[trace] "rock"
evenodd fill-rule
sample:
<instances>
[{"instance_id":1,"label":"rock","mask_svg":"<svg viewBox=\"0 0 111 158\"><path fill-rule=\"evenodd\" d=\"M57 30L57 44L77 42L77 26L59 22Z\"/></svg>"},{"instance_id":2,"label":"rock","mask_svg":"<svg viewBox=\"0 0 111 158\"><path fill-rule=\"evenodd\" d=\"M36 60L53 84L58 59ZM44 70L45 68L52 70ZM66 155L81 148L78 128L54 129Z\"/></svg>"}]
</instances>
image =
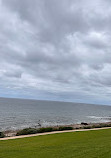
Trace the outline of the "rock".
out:
<instances>
[{"instance_id":1,"label":"rock","mask_svg":"<svg viewBox=\"0 0 111 158\"><path fill-rule=\"evenodd\" d=\"M88 123L82 122L81 121L81 125L88 125Z\"/></svg>"}]
</instances>

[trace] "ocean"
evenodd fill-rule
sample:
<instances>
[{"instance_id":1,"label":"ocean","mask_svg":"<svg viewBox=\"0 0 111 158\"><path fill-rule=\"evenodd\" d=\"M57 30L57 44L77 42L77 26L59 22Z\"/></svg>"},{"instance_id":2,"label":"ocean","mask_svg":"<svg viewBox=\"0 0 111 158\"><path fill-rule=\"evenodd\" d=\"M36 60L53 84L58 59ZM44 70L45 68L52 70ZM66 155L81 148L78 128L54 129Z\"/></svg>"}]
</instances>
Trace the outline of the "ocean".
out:
<instances>
[{"instance_id":1,"label":"ocean","mask_svg":"<svg viewBox=\"0 0 111 158\"><path fill-rule=\"evenodd\" d=\"M38 127L38 123L42 125L43 126L65 125L74 124L84 122L90 123L95 122L93 123L100 122L110 122L111 120L111 106L95 105L90 104L74 103L67 102L47 101L30 100L26 99L14 99L4 98L0 98L0 130L15 130L24 128L29 127Z\"/></svg>"}]
</instances>

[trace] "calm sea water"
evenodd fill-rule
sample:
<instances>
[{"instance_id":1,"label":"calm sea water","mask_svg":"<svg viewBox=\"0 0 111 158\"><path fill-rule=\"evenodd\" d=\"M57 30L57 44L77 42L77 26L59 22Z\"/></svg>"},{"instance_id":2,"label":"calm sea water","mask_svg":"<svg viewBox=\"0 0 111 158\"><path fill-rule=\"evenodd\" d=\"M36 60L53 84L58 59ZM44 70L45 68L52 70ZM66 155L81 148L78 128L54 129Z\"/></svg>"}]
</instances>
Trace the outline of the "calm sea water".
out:
<instances>
[{"instance_id":1,"label":"calm sea water","mask_svg":"<svg viewBox=\"0 0 111 158\"><path fill-rule=\"evenodd\" d=\"M92 105L88 104L70 103L65 102L45 101L28 100L18 99L8 99L0 98L0 130L8 130L13 129L11 130L19 129L27 127L33 127L38 126L38 121L43 126L54 125L58 125L71 124L85 122L109 122L111 119L111 106Z\"/></svg>"}]
</instances>

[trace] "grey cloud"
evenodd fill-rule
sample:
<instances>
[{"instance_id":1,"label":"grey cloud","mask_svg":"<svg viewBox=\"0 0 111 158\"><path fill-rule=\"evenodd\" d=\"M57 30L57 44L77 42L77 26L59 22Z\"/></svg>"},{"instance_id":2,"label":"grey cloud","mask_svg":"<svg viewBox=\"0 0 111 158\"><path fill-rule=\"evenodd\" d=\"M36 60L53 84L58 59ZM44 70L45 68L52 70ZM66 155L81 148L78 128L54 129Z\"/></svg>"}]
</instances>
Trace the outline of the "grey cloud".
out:
<instances>
[{"instance_id":1,"label":"grey cloud","mask_svg":"<svg viewBox=\"0 0 111 158\"><path fill-rule=\"evenodd\" d=\"M66 95L73 100L81 96L83 103L85 98L88 96L92 102L91 95L95 100L102 95L106 100L106 90L109 95L111 92L110 86L111 84L110 80L111 56L111 33L110 29L111 25L110 21L111 15L111 8L108 0L93 0L95 1L83 0L79 1L75 0L42 0L21 0L23 1L15 0L0 0L0 77L1 81L0 85L4 85L4 90L5 92L8 86L8 91L10 90L18 94L18 88L21 94L28 90L27 96L32 96L39 91L44 98L49 95L53 96L56 95L60 99L59 94L65 100Z\"/></svg>"},{"instance_id":2,"label":"grey cloud","mask_svg":"<svg viewBox=\"0 0 111 158\"><path fill-rule=\"evenodd\" d=\"M21 72L13 72L13 70L10 72L5 72L4 75L8 77L11 77L14 78L12 77L17 78L21 78Z\"/></svg>"},{"instance_id":3,"label":"grey cloud","mask_svg":"<svg viewBox=\"0 0 111 158\"><path fill-rule=\"evenodd\" d=\"M80 7L77 8L77 5L74 5L74 2L78 3L76 2L78 1L71 1L65 0L67 1L61 1L61 3L58 1L53 0L53 1L48 0L48 1L43 0L42 2L39 0L33 0L33 4L30 0L25 0L21 3L20 4L18 0L13 0L9 1L5 0L5 4L9 3L8 4L13 10L15 12L24 20L25 20L32 24L38 34L40 40L41 40L44 42L50 42L52 41L56 43L60 42L61 39L62 41L62 37L72 32L72 33L78 31L87 31L88 24L86 20L86 17L84 16L82 8ZM70 9L73 5L74 9ZM24 9L24 6L26 6L26 9Z\"/></svg>"}]
</instances>

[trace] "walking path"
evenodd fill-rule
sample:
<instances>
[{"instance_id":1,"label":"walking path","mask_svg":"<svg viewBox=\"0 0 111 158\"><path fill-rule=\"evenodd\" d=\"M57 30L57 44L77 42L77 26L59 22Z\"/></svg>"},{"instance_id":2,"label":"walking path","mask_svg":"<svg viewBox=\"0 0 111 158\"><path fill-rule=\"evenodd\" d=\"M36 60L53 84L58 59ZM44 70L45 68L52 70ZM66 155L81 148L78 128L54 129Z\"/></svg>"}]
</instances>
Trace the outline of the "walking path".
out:
<instances>
[{"instance_id":1,"label":"walking path","mask_svg":"<svg viewBox=\"0 0 111 158\"><path fill-rule=\"evenodd\" d=\"M9 140L13 139L24 138L38 136L46 135L53 134L66 133L72 132L85 131L92 131L97 130L110 129L111 127L103 127L105 128L101 128L87 129L73 130L59 131L49 132L45 133L33 134L29 135L25 135L10 137L0 138L0 140Z\"/></svg>"}]
</instances>

